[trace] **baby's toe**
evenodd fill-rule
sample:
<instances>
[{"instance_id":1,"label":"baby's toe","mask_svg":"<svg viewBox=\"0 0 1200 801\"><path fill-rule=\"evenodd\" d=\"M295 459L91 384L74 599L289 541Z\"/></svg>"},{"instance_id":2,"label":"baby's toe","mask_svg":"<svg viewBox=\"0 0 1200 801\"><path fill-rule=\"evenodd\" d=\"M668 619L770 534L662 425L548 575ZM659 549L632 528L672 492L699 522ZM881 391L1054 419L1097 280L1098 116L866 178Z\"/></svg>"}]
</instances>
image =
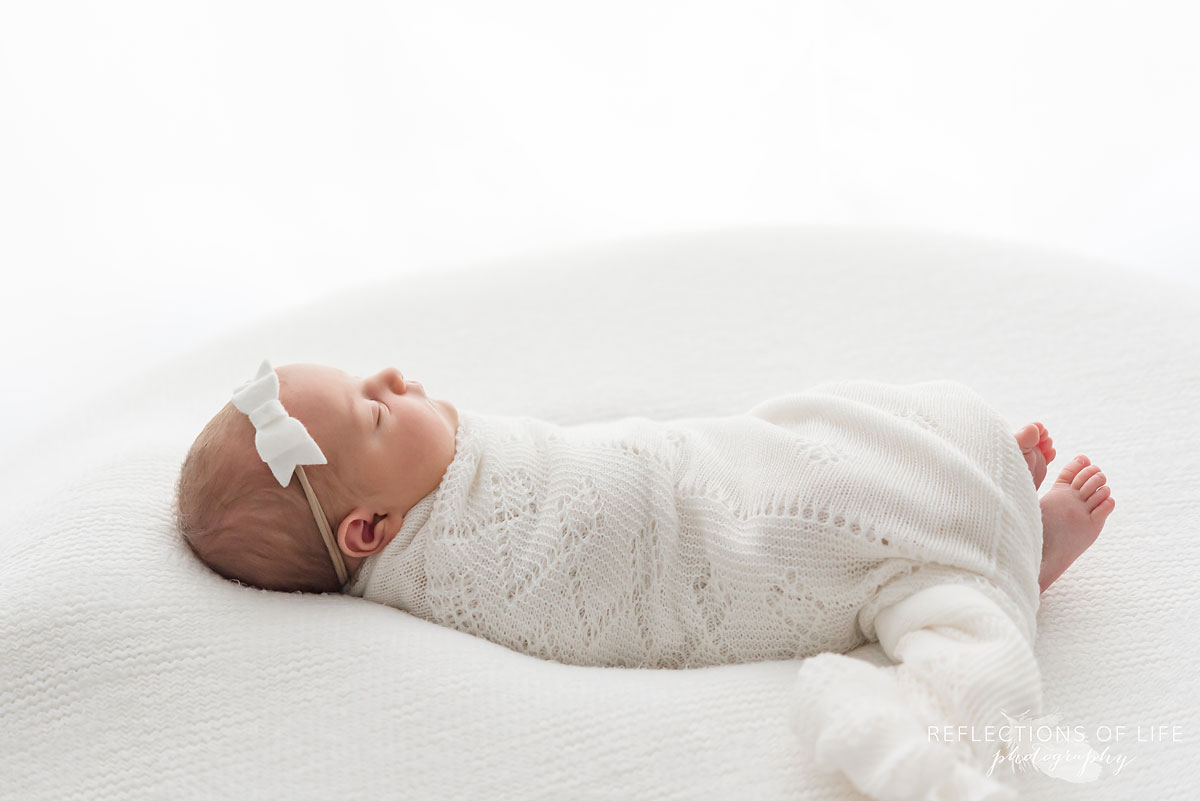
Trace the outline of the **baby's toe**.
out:
<instances>
[{"instance_id":1,"label":"baby's toe","mask_svg":"<svg viewBox=\"0 0 1200 801\"><path fill-rule=\"evenodd\" d=\"M1101 487L1105 485L1106 481L1106 477L1103 472L1095 472L1088 480L1084 482L1080 489L1081 498L1088 499Z\"/></svg>"},{"instance_id":2,"label":"baby's toe","mask_svg":"<svg viewBox=\"0 0 1200 801\"><path fill-rule=\"evenodd\" d=\"M1115 507L1115 500L1110 497L1101 502L1091 512L1092 519L1102 524Z\"/></svg>"},{"instance_id":3,"label":"baby's toe","mask_svg":"<svg viewBox=\"0 0 1200 801\"><path fill-rule=\"evenodd\" d=\"M1019 429L1014 435L1020 448L1023 452L1027 452L1039 444L1040 431L1035 424L1028 424Z\"/></svg>"},{"instance_id":4,"label":"baby's toe","mask_svg":"<svg viewBox=\"0 0 1200 801\"><path fill-rule=\"evenodd\" d=\"M1111 493L1111 488L1105 484L1095 491L1086 501L1086 507L1088 512L1092 512L1104 501L1110 497Z\"/></svg>"},{"instance_id":5,"label":"baby's toe","mask_svg":"<svg viewBox=\"0 0 1200 801\"><path fill-rule=\"evenodd\" d=\"M1072 487L1077 490L1081 490L1084 484L1100 471L1099 465L1090 464L1081 469L1074 478L1071 483Z\"/></svg>"},{"instance_id":6,"label":"baby's toe","mask_svg":"<svg viewBox=\"0 0 1200 801\"><path fill-rule=\"evenodd\" d=\"M1090 464L1090 460L1084 455L1080 454L1075 457L1069 462L1064 467L1056 480L1057 483L1064 484L1071 484L1081 470Z\"/></svg>"},{"instance_id":7,"label":"baby's toe","mask_svg":"<svg viewBox=\"0 0 1200 801\"><path fill-rule=\"evenodd\" d=\"M1040 437L1037 446L1042 452L1048 463L1053 460L1055 454L1055 450L1053 446L1053 440L1048 431L1041 423L1037 423L1040 433Z\"/></svg>"}]
</instances>

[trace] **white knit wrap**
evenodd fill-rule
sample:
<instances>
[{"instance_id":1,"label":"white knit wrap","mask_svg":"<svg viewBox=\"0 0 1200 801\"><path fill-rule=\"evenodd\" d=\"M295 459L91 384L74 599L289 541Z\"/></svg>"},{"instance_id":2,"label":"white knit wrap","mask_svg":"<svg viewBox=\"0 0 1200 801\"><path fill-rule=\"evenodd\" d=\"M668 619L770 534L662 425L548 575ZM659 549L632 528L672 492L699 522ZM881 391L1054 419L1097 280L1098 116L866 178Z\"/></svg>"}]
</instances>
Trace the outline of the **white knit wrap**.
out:
<instances>
[{"instance_id":1,"label":"white knit wrap","mask_svg":"<svg viewBox=\"0 0 1200 801\"><path fill-rule=\"evenodd\" d=\"M843 652L875 637L874 619L878 611L934 583L969 583L993 598L1032 643L1041 547L1040 512L1031 477L1007 423L972 390L948 380L900 386L845 380L768 401L741 415L659 422L637 417L575 426L460 411L456 454L439 487L410 510L400 533L383 553L367 559L347 591L538 657L579 665L682 668Z\"/></svg>"},{"instance_id":2,"label":"white knit wrap","mask_svg":"<svg viewBox=\"0 0 1200 801\"><path fill-rule=\"evenodd\" d=\"M1007 423L974 392L948 380L901 386L844 380L768 401L741 415L658 422L639 417L567 427L532 419L460 412L456 454L437 489L414 506L390 546L364 563L347 591L531 655L575 665L680 668L805 657L798 672L792 718L802 753L818 764L841 771L865 794L883 801L1012 799L1013 791L985 772L1008 747L995 741L938 742L929 730L951 724L982 732L1041 706L1041 678L1033 652L1041 544L1040 507L1030 473ZM895 664L880 668L842 654L875 639Z\"/></svg>"}]
</instances>

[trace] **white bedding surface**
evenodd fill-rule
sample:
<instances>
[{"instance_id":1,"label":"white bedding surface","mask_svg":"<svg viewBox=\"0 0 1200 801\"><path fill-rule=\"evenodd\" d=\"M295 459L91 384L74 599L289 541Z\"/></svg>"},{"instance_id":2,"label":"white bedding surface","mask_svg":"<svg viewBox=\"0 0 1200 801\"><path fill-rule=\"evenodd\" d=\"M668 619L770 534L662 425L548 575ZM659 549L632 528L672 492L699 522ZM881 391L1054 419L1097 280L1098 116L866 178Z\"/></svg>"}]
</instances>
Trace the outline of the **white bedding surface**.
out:
<instances>
[{"instance_id":1,"label":"white bedding surface","mask_svg":"<svg viewBox=\"0 0 1200 801\"><path fill-rule=\"evenodd\" d=\"M848 783L797 760L786 714L797 663L775 662L680 672L569 667L540 661L359 599L265 593L225 582L198 563L171 531L170 502L177 466L195 433L262 360L328 362L358 374L392 364L463 408L573 422L638 414L657 418L742 411L766 397L828 379L863 377L901 383L949 377L974 387L1014 423L1042 420L1053 433L1061 461L1083 451L1104 468L1118 505L1099 541L1042 597L1037 644L1047 708L1064 726L1125 727L1118 742L1091 742L1128 761L1119 773L1078 785L1030 772L1016 777L1026 799L1193 799L1200 768L1194 757L1200 719L1196 574L1200 571L1200 293L1186 286L1060 255L983 242L820 228L780 228L635 242L603 249L552 254L498 271L468 271L401 282L301 309L162 367L114 397L82 400L77 412L5 460L1 496L8 513L0 530L0 715L0 798L415 797L419 798L854 799ZM856 654L881 662L874 644Z\"/></svg>"}]
</instances>

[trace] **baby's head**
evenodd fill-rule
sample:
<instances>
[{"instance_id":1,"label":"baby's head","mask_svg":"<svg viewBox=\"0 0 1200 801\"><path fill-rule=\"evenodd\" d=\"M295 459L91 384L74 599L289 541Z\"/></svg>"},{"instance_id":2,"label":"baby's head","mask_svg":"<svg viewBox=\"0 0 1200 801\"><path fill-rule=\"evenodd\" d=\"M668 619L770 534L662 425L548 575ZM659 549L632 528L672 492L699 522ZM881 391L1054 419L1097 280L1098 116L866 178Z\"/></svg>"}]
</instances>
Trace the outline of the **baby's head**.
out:
<instances>
[{"instance_id":1,"label":"baby's head","mask_svg":"<svg viewBox=\"0 0 1200 801\"><path fill-rule=\"evenodd\" d=\"M390 368L363 380L330 367L300 364L278 367L279 400L289 416L299 419L325 456L327 463L303 468L325 515L351 577L364 559L382 550L400 532L404 517L417 502L437 488L455 454L458 411L449 401L428 399L420 383L405 380L399 371ZM177 489L177 517L183 536L200 559L223 577L264 589L288 592L338 592L342 586L299 479L282 487L255 448L255 428L249 417L229 402L203 429L184 460Z\"/></svg>"}]
</instances>

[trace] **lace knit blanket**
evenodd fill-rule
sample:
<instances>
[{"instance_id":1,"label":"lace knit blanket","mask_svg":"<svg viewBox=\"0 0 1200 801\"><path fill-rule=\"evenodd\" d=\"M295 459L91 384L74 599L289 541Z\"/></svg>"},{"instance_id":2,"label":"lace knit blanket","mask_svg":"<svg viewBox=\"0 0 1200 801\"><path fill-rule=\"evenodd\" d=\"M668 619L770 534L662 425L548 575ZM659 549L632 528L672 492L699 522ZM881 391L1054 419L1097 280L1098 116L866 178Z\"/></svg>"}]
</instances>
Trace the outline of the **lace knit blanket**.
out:
<instances>
[{"instance_id":1,"label":"lace knit blanket","mask_svg":"<svg viewBox=\"0 0 1200 801\"><path fill-rule=\"evenodd\" d=\"M972 390L947 380L900 386L847 380L767 401L740 415L659 422L638 417L566 427L527 417L503 417L461 411L456 454L439 487L410 511L400 533L383 553L367 559L348 592L541 658L577 665L676 668L803 657L827 651L844 652L875 638L874 619L879 610L934 583L969 583L989 596L1032 643L1041 534L1036 490L1006 422Z\"/></svg>"},{"instance_id":2,"label":"lace knit blanket","mask_svg":"<svg viewBox=\"0 0 1200 801\"><path fill-rule=\"evenodd\" d=\"M576 665L678 668L801 657L791 719L805 756L845 775L866 795L886 801L1012 799L1012 791L987 771L1013 748L985 733L1041 706L1041 680L1033 649L1042 532L1037 492L1007 423L971 390L951 381L896 386L867 381L844 381L769 400L740 415L659 422L638 418L565 427L533 419L460 413L456 455L438 488L409 511L400 533L382 553L365 561L349 592L538 657ZM873 639L896 664L878 668L842 654ZM947 725L982 733L944 743L929 733Z\"/></svg>"}]
</instances>

